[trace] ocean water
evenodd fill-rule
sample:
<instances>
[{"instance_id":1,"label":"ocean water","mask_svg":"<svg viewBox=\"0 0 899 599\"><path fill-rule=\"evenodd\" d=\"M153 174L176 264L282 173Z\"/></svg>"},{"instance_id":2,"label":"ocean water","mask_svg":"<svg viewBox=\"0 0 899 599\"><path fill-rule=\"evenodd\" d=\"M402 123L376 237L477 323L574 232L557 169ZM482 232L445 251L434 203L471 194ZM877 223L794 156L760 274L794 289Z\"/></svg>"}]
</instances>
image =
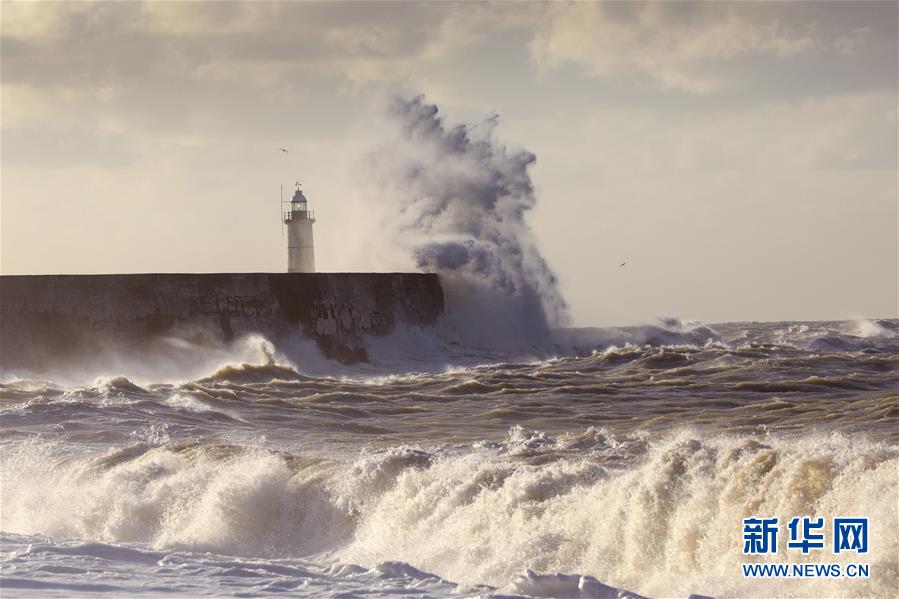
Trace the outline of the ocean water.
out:
<instances>
[{"instance_id":1,"label":"ocean water","mask_svg":"<svg viewBox=\"0 0 899 599\"><path fill-rule=\"evenodd\" d=\"M226 348L199 348L177 339L148 356L118 354L49 372L3 372L0 479L0 585L4 597L155 594L261 596L540 596L563 597L707 596L896 597L897 591L899 464L899 321L696 324L667 320L652 326L621 329L567 329L553 332L551 341L513 349L461 343L427 331L402 331L389 338L368 341L373 363L348 368L326 360L307 341L280 348L257 336ZM742 517L868 516L871 548L864 557L826 552L804 556L784 547L767 561L867 562L871 576L863 579L746 579L739 564L761 558L742 556Z\"/></svg>"}]
</instances>

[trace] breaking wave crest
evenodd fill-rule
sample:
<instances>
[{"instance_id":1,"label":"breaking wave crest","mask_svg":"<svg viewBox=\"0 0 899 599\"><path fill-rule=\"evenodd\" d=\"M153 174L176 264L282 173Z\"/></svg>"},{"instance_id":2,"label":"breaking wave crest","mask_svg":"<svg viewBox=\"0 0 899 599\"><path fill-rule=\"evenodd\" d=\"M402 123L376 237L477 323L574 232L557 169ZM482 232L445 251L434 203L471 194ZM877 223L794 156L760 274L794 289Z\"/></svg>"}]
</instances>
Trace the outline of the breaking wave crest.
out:
<instances>
[{"instance_id":1,"label":"breaking wave crest","mask_svg":"<svg viewBox=\"0 0 899 599\"><path fill-rule=\"evenodd\" d=\"M296 459L270 452L219 445L149 445L143 442L96 457L76 459L51 455L52 449L34 443L25 445L4 460L3 530L24 534L42 534L59 537L149 543L157 546L241 556L301 556L319 552L343 541L351 530L352 519L332 502L320 483L324 470Z\"/></svg>"},{"instance_id":2,"label":"breaking wave crest","mask_svg":"<svg viewBox=\"0 0 899 599\"><path fill-rule=\"evenodd\" d=\"M760 581L744 582L739 573L740 519L754 514L842 516L847 506L872 519L871 578L839 591L832 581L795 581L788 592L806 596L824 588L825 594L888 595L898 571L893 559L899 549L895 528L899 450L885 444L863 442L839 434L760 438L703 434L689 430L654 439L638 434L617 437L594 427L580 433L552 436L515 427L505 441L441 446L399 446L341 459L268 450L261 447L205 444L140 443L94 456L73 456L38 438L3 453L2 529L9 532L108 542L143 543L155 547L252 557L295 558L314 555L370 567L393 559L464 585L486 584L522 594L535 585L593 584L581 575L646 594L737 594L757 597L785 591ZM522 564L535 571L578 573L578 578L543 580L521 572Z\"/></svg>"}]
</instances>

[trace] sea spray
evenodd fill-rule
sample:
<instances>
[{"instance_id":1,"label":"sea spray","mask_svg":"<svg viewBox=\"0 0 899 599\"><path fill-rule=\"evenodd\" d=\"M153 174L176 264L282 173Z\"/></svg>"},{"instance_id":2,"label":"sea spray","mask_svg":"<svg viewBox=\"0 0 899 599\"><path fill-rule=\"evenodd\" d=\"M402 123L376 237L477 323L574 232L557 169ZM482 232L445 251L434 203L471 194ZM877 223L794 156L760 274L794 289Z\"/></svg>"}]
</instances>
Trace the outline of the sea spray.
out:
<instances>
[{"instance_id":1,"label":"sea spray","mask_svg":"<svg viewBox=\"0 0 899 599\"><path fill-rule=\"evenodd\" d=\"M407 334L372 355L378 363L310 375L301 350L287 361L260 339L232 354L205 356L207 375L180 383L120 377L118 367L85 384L70 386L39 379L14 379L0 384L0 522L4 586L59 584L61 589L94 592L163 584L192 596L198 584L233 592L317 594L334 591L362 594L451 593L455 582L472 594L591 595L626 589L648 596L894 596L897 573L896 497L899 460L895 339L880 333L861 338L854 323L722 323L713 327L670 319L648 328L565 330L577 351L544 360L522 360L520 354L459 345L426 344ZM870 552L862 556L824 552L805 556L786 549L786 530L782 527L777 563L864 562L870 565L869 579L744 579L741 521L745 517L867 517L870 521ZM824 350L811 348L823 337L845 341ZM878 326L895 331L896 321L877 321Z\"/></svg>"},{"instance_id":2,"label":"sea spray","mask_svg":"<svg viewBox=\"0 0 899 599\"><path fill-rule=\"evenodd\" d=\"M584 438L554 438L514 431L507 443L421 457L397 476L389 490L369 499L352 544L340 552L340 558L365 562L387 553L451 580L501 585L513 578L523 564L539 572L585 572L611 584L654 595L697 592L762 596L778 588L774 581L766 592L762 581L746 582L739 575L741 518L755 513L840 515L848 506L877 522L878 547L870 553L877 573L866 590L883 594L895 572L893 558L899 549L893 525L896 518L895 506L881 497L896 497L899 452L884 445L860 443L841 435L811 435L794 439L711 436L687 430L658 440L616 439L593 433ZM807 593L828 581L795 581L796 593Z\"/></svg>"},{"instance_id":3,"label":"sea spray","mask_svg":"<svg viewBox=\"0 0 899 599\"><path fill-rule=\"evenodd\" d=\"M496 116L481 123L446 126L435 107L420 96L410 99L394 98L388 111L397 131L371 158L375 179L397 206L389 221L396 234L392 242L401 244L411 252L418 268L439 273L447 296L448 313L466 340L479 344L500 339L534 342L544 338L547 329L564 325L568 319L567 306L558 289L557 279L538 249L536 239L525 218L537 201L529 170L537 158L529 151L513 152L495 138Z\"/></svg>"},{"instance_id":4,"label":"sea spray","mask_svg":"<svg viewBox=\"0 0 899 599\"><path fill-rule=\"evenodd\" d=\"M316 460L285 459L276 453L221 445L180 444L155 445L142 442L97 456L72 459L66 456L55 456L38 442L24 445L4 455L2 530L25 534L39 533L66 538L94 539L112 542L142 542L156 546L235 555L280 557L308 555L330 549L346 540L352 520L332 502L319 481L326 471Z\"/></svg>"},{"instance_id":5,"label":"sea spray","mask_svg":"<svg viewBox=\"0 0 899 599\"><path fill-rule=\"evenodd\" d=\"M116 542L143 542L155 547L287 559L326 554L341 562L371 566L395 559L461 584L522 585L521 570L576 573L648 595L690 593L765 595L776 590L776 581L744 581L739 575L741 518L755 514L840 516L847 506L872 518L871 579L850 587L870 594L883 594L896 573L895 503L883 499L896 496L899 455L894 447L854 440L840 434L758 438L709 434L688 430L657 438L639 434L622 437L597 429L555 436L514 427L505 441L428 447L403 446L367 453L348 461L213 444L138 444L93 457L60 457L36 441L4 454L2 530ZM808 580L794 583L797 594L810 594L833 582Z\"/></svg>"}]
</instances>

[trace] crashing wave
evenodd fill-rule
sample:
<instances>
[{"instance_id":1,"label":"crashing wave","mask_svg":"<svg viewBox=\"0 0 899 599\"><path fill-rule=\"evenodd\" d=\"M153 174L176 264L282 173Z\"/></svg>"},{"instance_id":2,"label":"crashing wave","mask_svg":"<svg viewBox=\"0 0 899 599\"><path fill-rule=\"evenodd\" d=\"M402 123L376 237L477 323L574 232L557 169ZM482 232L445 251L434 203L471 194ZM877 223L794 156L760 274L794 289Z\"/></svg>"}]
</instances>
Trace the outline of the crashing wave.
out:
<instances>
[{"instance_id":1,"label":"crashing wave","mask_svg":"<svg viewBox=\"0 0 899 599\"><path fill-rule=\"evenodd\" d=\"M745 581L739 575L739 521L748 514L840 515L846 504L870 517L878 550L871 553L872 579L858 583L867 595L883 594L895 577L895 502L882 501L899 490L897 448L837 435L811 435L790 439L708 435L687 431L654 440L635 436L619 438L594 428L577 435L557 436L516 428L505 441L434 447L401 447L368 453L351 462L244 447L197 444L138 445L99 457L55 456L40 444L23 445L3 455L2 527L5 531L97 540L106 543L144 543L152 547L250 557L297 558L326 555L339 562L375 565L395 560L462 585L485 584L511 592L553 594L551 589L631 589L642 594L765 594L765 581ZM522 563L535 572L580 573L575 576L521 576ZM796 592L813 593L819 581L796 581Z\"/></svg>"}]
</instances>

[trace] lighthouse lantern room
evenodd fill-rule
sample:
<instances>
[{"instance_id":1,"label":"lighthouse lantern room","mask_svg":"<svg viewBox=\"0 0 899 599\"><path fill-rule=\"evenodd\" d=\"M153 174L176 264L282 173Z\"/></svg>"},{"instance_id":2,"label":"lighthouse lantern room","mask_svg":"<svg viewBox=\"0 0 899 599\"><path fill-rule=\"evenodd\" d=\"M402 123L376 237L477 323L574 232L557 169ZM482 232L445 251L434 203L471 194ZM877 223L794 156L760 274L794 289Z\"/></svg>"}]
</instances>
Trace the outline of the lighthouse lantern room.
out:
<instances>
[{"instance_id":1,"label":"lighthouse lantern room","mask_svg":"<svg viewBox=\"0 0 899 599\"><path fill-rule=\"evenodd\" d=\"M301 183L297 182L294 194L288 205L289 209L283 212L283 222L287 229L288 263L288 272L315 272L315 266L313 236L314 213L308 209L308 201L300 187Z\"/></svg>"}]
</instances>

